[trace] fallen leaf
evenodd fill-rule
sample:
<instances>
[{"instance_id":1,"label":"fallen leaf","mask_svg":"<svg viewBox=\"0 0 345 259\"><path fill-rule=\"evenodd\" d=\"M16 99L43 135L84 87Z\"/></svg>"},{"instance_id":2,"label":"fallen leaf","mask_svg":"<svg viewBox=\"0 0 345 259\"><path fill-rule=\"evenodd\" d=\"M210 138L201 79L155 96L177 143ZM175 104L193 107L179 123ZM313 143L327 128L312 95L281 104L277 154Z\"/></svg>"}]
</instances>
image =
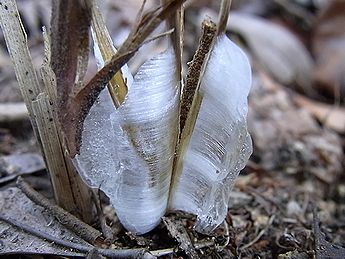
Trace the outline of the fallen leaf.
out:
<instances>
[{"instance_id":1,"label":"fallen leaf","mask_svg":"<svg viewBox=\"0 0 345 259\"><path fill-rule=\"evenodd\" d=\"M259 158L264 169L269 170L283 170L288 173L297 173L301 172L313 175L322 181L331 184L338 180L343 171L342 162L343 154L341 137L335 132L327 127L320 127L312 113L303 106L298 105L295 99L297 95L287 89L273 80L268 76L262 73L253 86L249 100L250 107L248 115L249 132L251 133L254 145L254 157ZM338 120L343 120L344 116Z\"/></svg>"},{"instance_id":2,"label":"fallen leaf","mask_svg":"<svg viewBox=\"0 0 345 259\"><path fill-rule=\"evenodd\" d=\"M309 112L319 120L323 125L340 133L345 133L345 107L332 105L327 104L312 100L308 98L304 97L300 95L295 95L294 99L297 104Z\"/></svg>"},{"instance_id":3,"label":"fallen leaf","mask_svg":"<svg viewBox=\"0 0 345 259\"><path fill-rule=\"evenodd\" d=\"M31 174L45 169L45 165L42 156L36 153L26 153L24 154L14 154L6 156L0 157L0 183L3 183L7 181L11 180L20 175L27 174Z\"/></svg>"},{"instance_id":4,"label":"fallen leaf","mask_svg":"<svg viewBox=\"0 0 345 259\"><path fill-rule=\"evenodd\" d=\"M82 244L87 246L90 245L61 225L53 216L49 215L45 209L35 204L31 201L17 188L8 188L0 193L0 216L13 219L21 223L49 234L59 239L71 242ZM68 248L62 247L51 242L40 238L24 231L20 231L15 227L5 222L0 219L0 255L13 254L15 253L20 254L50 254L64 256L84 256L86 254L72 251Z\"/></svg>"}]
</instances>

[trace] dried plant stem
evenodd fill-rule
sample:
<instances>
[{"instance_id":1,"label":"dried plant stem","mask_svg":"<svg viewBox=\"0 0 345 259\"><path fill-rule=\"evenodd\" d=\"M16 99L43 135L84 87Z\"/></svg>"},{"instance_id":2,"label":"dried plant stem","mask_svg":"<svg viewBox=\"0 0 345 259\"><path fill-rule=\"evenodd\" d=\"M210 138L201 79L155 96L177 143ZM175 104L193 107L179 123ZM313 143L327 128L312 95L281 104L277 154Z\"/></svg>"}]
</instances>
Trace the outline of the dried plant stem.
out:
<instances>
[{"instance_id":1,"label":"dried plant stem","mask_svg":"<svg viewBox=\"0 0 345 259\"><path fill-rule=\"evenodd\" d=\"M54 189L55 196L57 204L86 222L89 223L93 220L93 208L91 198L91 192L81 179L73 165L71 160L66 150L61 132L57 126L58 119L56 110L57 106L56 79L50 65L50 44L48 36L44 30L43 35L44 37L45 55L43 64L41 68L41 73L47 95L40 96L35 103L37 107L37 114L36 119L40 120L40 128L45 137L43 148L45 150L48 167Z\"/></svg>"},{"instance_id":2,"label":"dried plant stem","mask_svg":"<svg viewBox=\"0 0 345 259\"><path fill-rule=\"evenodd\" d=\"M63 225L91 244L93 244L98 240L100 240L102 236L101 232L100 232L77 218L60 207L51 203L49 200L39 193L37 192L30 186L20 177L19 177L17 181L17 187L32 201L36 204L43 207Z\"/></svg>"},{"instance_id":3,"label":"dried plant stem","mask_svg":"<svg viewBox=\"0 0 345 259\"><path fill-rule=\"evenodd\" d=\"M171 41L175 52L176 60L176 66L177 80L181 83L180 86L181 89L182 85L182 60L183 44L184 22L184 7L182 4L181 7L176 10L175 15L173 15L167 19L167 28L170 29L174 29L174 31L171 36ZM163 3L168 5L169 1L170 0L164 0Z\"/></svg>"},{"instance_id":4,"label":"dried plant stem","mask_svg":"<svg viewBox=\"0 0 345 259\"><path fill-rule=\"evenodd\" d=\"M202 74L203 67L204 67L207 60L207 56L211 49L216 35L216 25L212 22L208 20L205 20L202 25L202 32L198 47L190 66L189 66L187 74L185 87L182 93L180 125L180 129L182 132L184 128L191 109L193 105L193 101L195 97L199 87L200 83L200 78Z\"/></svg>"},{"instance_id":5,"label":"dried plant stem","mask_svg":"<svg viewBox=\"0 0 345 259\"><path fill-rule=\"evenodd\" d=\"M42 148L44 152L45 156L46 163L49 170L55 198L58 204L64 205L65 209L72 212L75 206L68 201L73 201L72 190L66 190L67 188L71 188L69 181L67 177L63 177L66 173L67 170L64 161L63 151L60 144L59 137L55 124L53 120L53 115L50 110L49 99L47 95L42 93L37 98L33 103L33 113L37 120L36 120L38 129L42 142ZM60 193L63 189L64 193Z\"/></svg>"},{"instance_id":6,"label":"dried plant stem","mask_svg":"<svg viewBox=\"0 0 345 259\"><path fill-rule=\"evenodd\" d=\"M93 2L92 9L92 21L91 19L92 24L93 34L95 35L94 39L100 50L102 56L105 62L111 59L115 55L116 51L113 45L113 43L105 24L105 23L96 2ZM121 70L119 70L109 82L108 89L113 100L115 106L119 107L124 100L127 93L128 89L127 85Z\"/></svg>"},{"instance_id":7,"label":"dried plant stem","mask_svg":"<svg viewBox=\"0 0 345 259\"><path fill-rule=\"evenodd\" d=\"M218 35L219 35L225 32L229 15L231 5L232 1L233 0L222 0L221 5L221 7L219 13L218 30Z\"/></svg>"},{"instance_id":8,"label":"dried plant stem","mask_svg":"<svg viewBox=\"0 0 345 259\"><path fill-rule=\"evenodd\" d=\"M15 0L5 0L0 2L0 23L1 27L11 59L13 63L16 76L24 100L30 115L30 119L32 124L35 135L40 144L40 140L35 119L33 118L32 102L41 91L39 83L32 62L31 56L28 49L27 42L27 37L25 33L24 28L20 19Z\"/></svg>"},{"instance_id":9,"label":"dried plant stem","mask_svg":"<svg viewBox=\"0 0 345 259\"><path fill-rule=\"evenodd\" d=\"M180 141L177 150L177 155L173 171L173 180L170 188L172 193L176 185L179 173L181 172L183 155L188 145L195 124L202 100L202 96L199 90L202 76L206 67L207 61L217 35L217 27L211 20L205 20L202 25L202 33L198 47L187 73L186 83L183 89L182 95L180 117Z\"/></svg>"},{"instance_id":10,"label":"dried plant stem","mask_svg":"<svg viewBox=\"0 0 345 259\"><path fill-rule=\"evenodd\" d=\"M66 161L65 150L61 144L59 132L56 127L55 112L56 89L51 88L47 88L46 91L49 95L43 94L44 90L39 83L32 62L28 48L26 35L14 0L5 0L0 2L0 23L11 58L13 62L16 75L25 103L29 112L30 118L36 138L42 149L47 169L50 174L56 200L60 206L73 213L75 213L89 223L92 216L92 208L87 191L82 191L84 187L82 183L70 162ZM46 67L42 70L44 84L49 85L53 80L46 79L52 72ZM48 54L45 59L50 59Z\"/></svg>"}]
</instances>

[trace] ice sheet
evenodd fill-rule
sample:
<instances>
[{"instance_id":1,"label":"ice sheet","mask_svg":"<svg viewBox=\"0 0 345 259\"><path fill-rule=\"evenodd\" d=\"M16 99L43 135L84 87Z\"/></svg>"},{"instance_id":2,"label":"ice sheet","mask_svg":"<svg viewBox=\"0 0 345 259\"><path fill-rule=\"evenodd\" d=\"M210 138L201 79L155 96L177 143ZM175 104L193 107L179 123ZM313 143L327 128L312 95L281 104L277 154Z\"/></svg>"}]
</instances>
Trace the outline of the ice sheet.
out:
<instances>
[{"instance_id":1,"label":"ice sheet","mask_svg":"<svg viewBox=\"0 0 345 259\"><path fill-rule=\"evenodd\" d=\"M110 199L122 224L127 229L138 234L145 233L154 228L160 221L161 216L165 214L169 192L170 181L178 123L178 90L175 71L175 59L172 48L150 60L143 64L136 75L123 104L116 111L112 104L109 94L106 89L100 94L99 102L94 105L86 119L84 125L80 155L76 156L75 163L84 180L91 186L101 188Z\"/></svg>"},{"instance_id":2,"label":"ice sheet","mask_svg":"<svg viewBox=\"0 0 345 259\"><path fill-rule=\"evenodd\" d=\"M196 229L200 232L208 233L222 223L227 213L228 208L229 194L234 181L247 162L252 150L252 142L247 130L246 119L248 104L247 99L251 85L251 69L246 56L239 48L224 35L220 35L216 41L201 82L200 91L203 97L199 112L193 132L186 149L181 151L180 159L181 167L174 176L169 208L173 210L182 210L197 215Z\"/></svg>"}]
</instances>

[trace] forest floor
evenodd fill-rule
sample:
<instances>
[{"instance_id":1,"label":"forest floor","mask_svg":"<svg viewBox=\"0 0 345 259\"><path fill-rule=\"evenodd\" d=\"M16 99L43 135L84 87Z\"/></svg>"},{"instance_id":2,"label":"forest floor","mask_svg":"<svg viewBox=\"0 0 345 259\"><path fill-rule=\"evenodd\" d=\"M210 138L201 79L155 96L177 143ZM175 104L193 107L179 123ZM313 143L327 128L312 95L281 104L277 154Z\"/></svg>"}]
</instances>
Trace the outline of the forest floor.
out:
<instances>
[{"instance_id":1,"label":"forest floor","mask_svg":"<svg viewBox=\"0 0 345 259\"><path fill-rule=\"evenodd\" d=\"M136 236L124 230L117 221L111 208L105 205L106 219L112 222L116 236L111 247L144 248L161 251L163 258L345 258L345 141L345 32L343 26L345 22L345 6L343 1L304 1L305 5L298 1L234 1L227 31L230 38L239 43L249 56L253 67L253 84L249 99L248 125L253 141L254 151L249 162L235 182L230 202L231 206L225 222L210 235L199 234L193 228L195 217L181 213L170 213L156 229L142 236ZM2 34L0 34L0 205L0 212L23 221L31 217L24 213L41 213L37 218L32 217L32 224L39 224L39 216L48 223L53 221L49 213L31 202L15 188L16 178L20 175L37 191L52 200L52 187L32 131ZM58 246L11 227L0 219L0 258L7 250L8 258L40 258L29 255L46 253L64 256L82 256L83 254L70 249L63 249ZM49 23L50 7L46 1L22 0L18 4L27 32L33 61L38 71L42 61L43 42L41 35L41 26ZM137 1L104 1L103 8L106 12L107 24L116 44L120 43L129 31L139 7ZM197 45L201 22L205 15L213 16L218 7L217 1L189 1L186 8L185 45L185 61L190 61ZM136 70L143 61L164 47L159 40L144 47L130 63L132 71ZM29 247L32 240L39 244L37 248ZM91 66L88 77L96 71ZM72 233L64 235L78 240ZM46 254L43 258L55 258ZM19 207L23 212L15 212ZM93 259L100 255L90 255Z\"/></svg>"}]
</instances>

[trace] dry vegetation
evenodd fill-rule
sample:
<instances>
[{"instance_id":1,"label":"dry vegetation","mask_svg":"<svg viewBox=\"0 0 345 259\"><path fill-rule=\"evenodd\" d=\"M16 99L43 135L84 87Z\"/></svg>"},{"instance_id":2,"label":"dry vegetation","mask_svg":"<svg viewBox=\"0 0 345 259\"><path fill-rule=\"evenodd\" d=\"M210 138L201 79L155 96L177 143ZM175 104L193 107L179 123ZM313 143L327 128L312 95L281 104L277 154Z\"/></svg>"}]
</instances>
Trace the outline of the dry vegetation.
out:
<instances>
[{"instance_id":1,"label":"dry vegetation","mask_svg":"<svg viewBox=\"0 0 345 259\"><path fill-rule=\"evenodd\" d=\"M231 200L232 205L225 222L211 236L201 235L193 230L194 217L181 213L169 214L156 229L142 236L136 236L123 229L101 193L84 196L80 186L77 192L70 200L76 199L72 207L64 208L73 212L75 206L80 207L76 215L93 226L87 225L65 212L53 203L53 191L39 148L42 144L35 141L34 134L40 133L49 138L55 133L58 140L61 136L54 129L43 133L39 124L31 128L29 116L23 106L23 100L6 47L3 34L0 35L0 255L14 253L10 258L32 258L30 254L50 254L64 256L115 256L130 257L141 256L147 250L167 258L320 258L345 258L345 200L344 143L345 125L345 36L343 26L345 22L345 3L341 1L304 1L233 1L232 11L226 29L229 36L243 47L250 57L253 68L253 85L249 100L248 124L254 145L254 152L247 166L236 181ZM18 6L28 37L28 43L34 66L29 75L39 74L43 60L44 41L41 32L41 26L50 24L50 6L47 0L17 0ZM115 1L102 1L100 8L105 17L110 34L118 48L136 22L135 17L140 7L139 1ZM218 1L187 1L185 18L184 59L190 61L197 45L204 15L214 16L218 9ZM130 67L134 72L142 62L164 47L164 43L159 39L143 46L129 62ZM59 142L51 144L56 148L42 147L54 153L54 161L45 161L50 165L57 159L65 162L62 166L68 175L66 179L75 179L70 163ZM127 47L117 56L118 66L127 62L146 38L134 43L131 39L126 41ZM100 221L92 221L91 211L79 210L99 197L103 203L96 205L105 212ZM40 97L29 112L39 114L51 102L52 95ZM95 59L91 57L84 81L97 82ZM74 133L79 127L69 123L67 131L72 131L70 151L76 152ZM144 26L148 35L157 16L164 20L154 11ZM114 73L109 67L102 72L108 80ZM36 78L31 76L31 85L44 85ZM62 69L60 80L65 80L63 72L71 68L58 65ZM66 38L77 50L79 46L73 38ZM18 175L26 181L19 180L18 189L14 189ZM76 105L72 102L63 107L69 110ZM63 50L52 49L57 58ZM46 117L42 124L51 124L50 117ZM154 7L154 1L148 1L147 8ZM72 88L62 96L71 96ZM84 103L84 110L90 108L90 103ZM33 94L38 95L42 89L37 88ZM76 117L80 111L68 115ZM66 183L58 182L63 189ZM119 248L129 249L118 253ZM42 194L50 200L40 198ZM93 246L100 247L96 252ZM44 259L52 256L42 255Z\"/></svg>"}]
</instances>

